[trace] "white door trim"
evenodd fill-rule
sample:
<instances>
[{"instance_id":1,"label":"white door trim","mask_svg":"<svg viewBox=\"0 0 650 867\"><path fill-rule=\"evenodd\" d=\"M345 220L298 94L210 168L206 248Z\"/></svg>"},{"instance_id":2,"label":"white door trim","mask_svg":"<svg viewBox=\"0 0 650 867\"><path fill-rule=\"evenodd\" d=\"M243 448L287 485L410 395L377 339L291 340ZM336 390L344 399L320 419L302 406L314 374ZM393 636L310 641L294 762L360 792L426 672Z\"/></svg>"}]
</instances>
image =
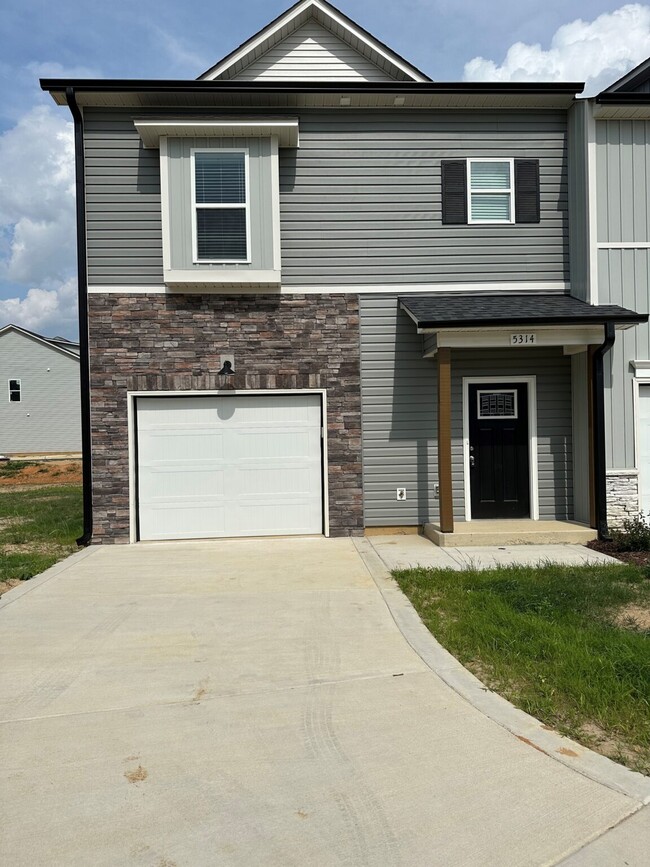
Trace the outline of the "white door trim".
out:
<instances>
[{"instance_id":1,"label":"white door trim","mask_svg":"<svg viewBox=\"0 0 650 867\"><path fill-rule=\"evenodd\" d=\"M327 434L327 389L258 389L184 390L144 391L127 391L127 402L128 452L129 474L129 543L137 543L137 510L136 421L136 398L143 397L217 397L258 395L282 395L317 394L321 396L322 465L323 523L324 537L330 536L329 519L328 449Z\"/></svg>"},{"instance_id":2,"label":"white door trim","mask_svg":"<svg viewBox=\"0 0 650 867\"><path fill-rule=\"evenodd\" d=\"M537 412L536 375L530 376L494 376L462 377L463 401L463 461L465 516L465 521L471 521L470 455L469 448L469 386L477 384L525 383L528 387L528 418L529 452L530 510L531 520L539 520L538 454L537 449Z\"/></svg>"}]
</instances>

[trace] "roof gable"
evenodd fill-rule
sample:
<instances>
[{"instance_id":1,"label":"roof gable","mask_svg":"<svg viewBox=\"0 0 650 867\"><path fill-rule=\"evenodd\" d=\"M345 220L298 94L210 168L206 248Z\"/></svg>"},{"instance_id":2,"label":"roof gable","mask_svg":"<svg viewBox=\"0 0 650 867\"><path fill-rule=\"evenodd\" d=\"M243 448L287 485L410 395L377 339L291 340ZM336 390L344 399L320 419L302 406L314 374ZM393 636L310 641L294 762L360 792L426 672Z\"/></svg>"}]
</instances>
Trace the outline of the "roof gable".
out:
<instances>
[{"instance_id":1,"label":"roof gable","mask_svg":"<svg viewBox=\"0 0 650 867\"><path fill-rule=\"evenodd\" d=\"M246 81L276 80L289 81L385 81L424 82L430 79L330 4L323 0L301 0L292 7L200 76L199 80L232 79Z\"/></svg>"},{"instance_id":2,"label":"roof gable","mask_svg":"<svg viewBox=\"0 0 650 867\"><path fill-rule=\"evenodd\" d=\"M607 94L620 93L650 93L650 58L648 58L612 84L602 92Z\"/></svg>"},{"instance_id":3,"label":"roof gable","mask_svg":"<svg viewBox=\"0 0 650 867\"><path fill-rule=\"evenodd\" d=\"M28 340L37 342L56 352L75 359L79 362L79 354L78 345L70 341L64 341L70 345L63 345L64 342L62 338L52 340L36 333L12 324L0 328L0 337L9 333L15 333ZM62 341L60 346L58 341Z\"/></svg>"}]
</instances>

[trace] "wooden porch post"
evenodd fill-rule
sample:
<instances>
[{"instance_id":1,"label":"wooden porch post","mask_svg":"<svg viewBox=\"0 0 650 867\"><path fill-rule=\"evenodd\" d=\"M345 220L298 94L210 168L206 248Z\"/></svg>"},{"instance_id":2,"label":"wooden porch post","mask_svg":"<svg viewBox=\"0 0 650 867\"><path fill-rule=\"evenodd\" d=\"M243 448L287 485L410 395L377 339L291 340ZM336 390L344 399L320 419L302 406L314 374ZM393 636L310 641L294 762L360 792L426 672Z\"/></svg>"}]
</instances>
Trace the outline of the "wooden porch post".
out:
<instances>
[{"instance_id":1,"label":"wooden porch post","mask_svg":"<svg viewBox=\"0 0 650 867\"><path fill-rule=\"evenodd\" d=\"M437 352L438 382L438 474L439 496L439 520L441 533L450 533L454 531L451 452L451 350L447 348L439 348Z\"/></svg>"}]
</instances>

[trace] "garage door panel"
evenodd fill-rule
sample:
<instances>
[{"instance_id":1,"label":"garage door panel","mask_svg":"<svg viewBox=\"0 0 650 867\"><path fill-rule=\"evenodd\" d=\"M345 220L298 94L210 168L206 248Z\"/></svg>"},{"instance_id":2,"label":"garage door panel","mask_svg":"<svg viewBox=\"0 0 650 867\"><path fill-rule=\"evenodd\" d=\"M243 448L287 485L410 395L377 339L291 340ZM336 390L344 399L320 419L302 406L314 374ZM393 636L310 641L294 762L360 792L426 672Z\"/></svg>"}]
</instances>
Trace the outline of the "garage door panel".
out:
<instances>
[{"instance_id":1,"label":"garage door panel","mask_svg":"<svg viewBox=\"0 0 650 867\"><path fill-rule=\"evenodd\" d=\"M139 450L141 455L146 455L146 460L149 465L155 462L168 462L171 455L179 454L178 461L185 461L185 454L196 461L222 459L224 449L224 436L223 431L207 428L199 431L185 430L139 430Z\"/></svg>"},{"instance_id":2,"label":"garage door panel","mask_svg":"<svg viewBox=\"0 0 650 867\"><path fill-rule=\"evenodd\" d=\"M141 539L201 538L250 535L305 534L322 532L321 398L317 395L232 396L140 398L137 405L139 526Z\"/></svg>"},{"instance_id":3,"label":"garage door panel","mask_svg":"<svg viewBox=\"0 0 650 867\"><path fill-rule=\"evenodd\" d=\"M141 538L152 541L156 540L194 538L213 538L227 535L225 522L226 510L222 504L200 502L180 504L174 503L151 503L145 512L141 512L140 527Z\"/></svg>"},{"instance_id":4,"label":"garage door panel","mask_svg":"<svg viewBox=\"0 0 650 867\"><path fill-rule=\"evenodd\" d=\"M207 498L214 499L224 497L224 468L197 467L191 468L181 465L171 466L161 466L154 464L150 464L146 467L141 467L140 505L147 505L151 503L171 501L184 498L199 499L203 501ZM146 468L153 471L146 473Z\"/></svg>"}]
</instances>

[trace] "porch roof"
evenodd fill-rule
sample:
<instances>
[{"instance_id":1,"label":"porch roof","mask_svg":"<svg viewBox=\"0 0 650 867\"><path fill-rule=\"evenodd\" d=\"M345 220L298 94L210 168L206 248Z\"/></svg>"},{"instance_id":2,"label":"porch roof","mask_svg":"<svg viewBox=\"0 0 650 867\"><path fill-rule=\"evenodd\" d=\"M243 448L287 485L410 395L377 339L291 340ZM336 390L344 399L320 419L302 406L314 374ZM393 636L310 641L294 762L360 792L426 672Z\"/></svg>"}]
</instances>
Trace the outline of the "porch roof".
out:
<instances>
[{"instance_id":1,"label":"porch roof","mask_svg":"<svg viewBox=\"0 0 650 867\"><path fill-rule=\"evenodd\" d=\"M564 295L543 295L521 294L472 296L465 295L424 294L413 296L403 296L399 298L400 305L414 321L419 329L435 330L451 328L461 329L518 325L564 325L568 326L587 325L595 326L610 322L620 327L627 327L648 320L648 314L635 312L617 305L591 305L572 296Z\"/></svg>"}]
</instances>

